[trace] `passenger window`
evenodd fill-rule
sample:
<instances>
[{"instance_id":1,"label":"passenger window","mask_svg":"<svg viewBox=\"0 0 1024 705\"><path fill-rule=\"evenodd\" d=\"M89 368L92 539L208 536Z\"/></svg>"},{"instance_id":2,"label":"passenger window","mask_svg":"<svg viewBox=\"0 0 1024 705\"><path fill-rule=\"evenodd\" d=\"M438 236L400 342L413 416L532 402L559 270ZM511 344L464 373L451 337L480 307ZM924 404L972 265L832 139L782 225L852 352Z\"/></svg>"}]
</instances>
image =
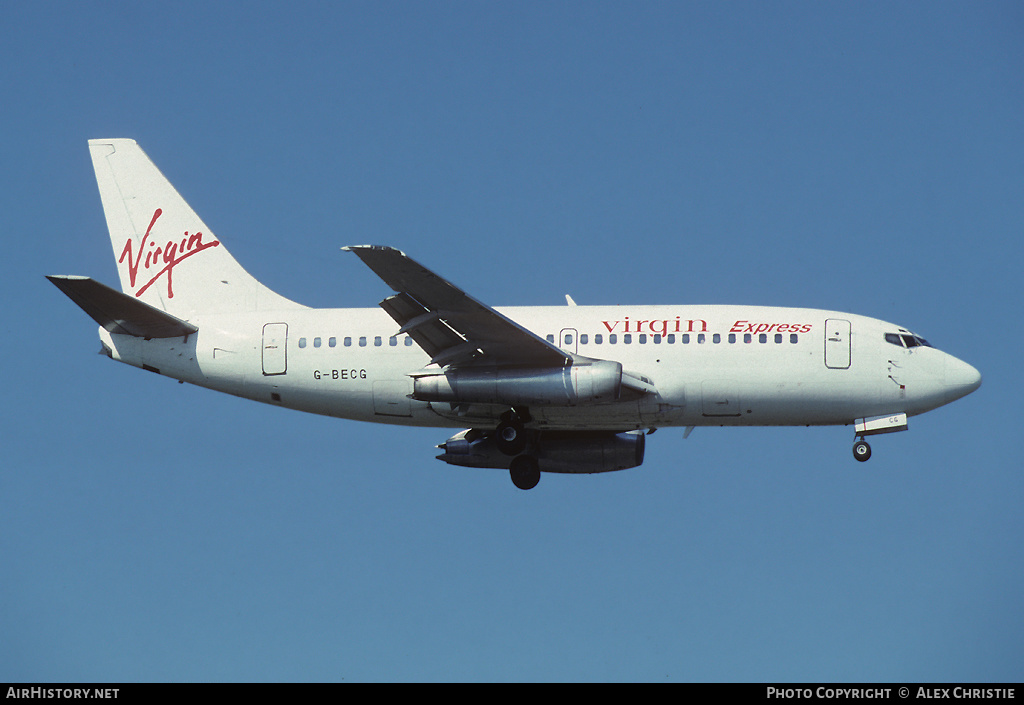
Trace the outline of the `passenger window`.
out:
<instances>
[{"instance_id":1,"label":"passenger window","mask_svg":"<svg viewBox=\"0 0 1024 705\"><path fill-rule=\"evenodd\" d=\"M318 348L321 347L321 338L316 336L313 340L313 344L314 348Z\"/></svg>"},{"instance_id":2,"label":"passenger window","mask_svg":"<svg viewBox=\"0 0 1024 705\"><path fill-rule=\"evenodd\" d=\"M553 344L555 343L555 339L553 334L547 334L546 339L549 343Z\"/></svg>"},{"instance_id":3,"label":"passenger window","mask_svg":"<svg viewBox=\"0 0 1024 705\"><path fill-rule=\"evenodd\" d=\"M580 334L580 344L584 345L588 344L588 335L586 334Z\"/></svg>"},{"instance_id":4,"label":"passenger window","mask_svg":"<svg viewBox=\"0 0 1024 705\"><path fill-rule=\"evenodd\" d=\"M306 338L303 337L299 339L298 343L298 347L301 348L305 348L307 343Z\"/></svg>"},{"instance_id":5,"label":"passenger window","mask_svg":"<svg viewBox=\"0 0 1024 705\"><path fill-rule=\"evenodd\" d=\"M329 347L333 348L336 347L337 342L337 338L335 337L330 337L328 343Z\"/></svg>"},{"instance_id":6,"label":"passenger window","mask_svg":"<svg viewBox=\"0 0 1024 705\"><path fill-rule=\"evenodd\" d=\"M798 342L798 335L794 333L790 335L790 341L793 345L794 344Z\"/></svg>"},{"instance_id":7,"label":"passenger window","mask_svg":"<svg viewBox=\"0 0 1024 705\"><path fill-rule=\"evenodd\" d=\"M610 334L609 337L609 344L616 344L617 342L617 334Z\"/></svg>"},{"instance_id":8,"label":"passenger window","mask_svg":"<svg viewBox=\"0 0 1024 705\"><path fill-rule=\"evenodd\" d=\"M713 343L718 344L721 342L721 335L717 333L716 333L714 334L713 335Z\"/></svg>"},{"instance_id":9,"label":"passenger window","mask_svg":"<svg viewBox=\"0 0 1024 705\"><path fill-rule=\"evenodd\" d=\"M774 343L779 344L783 342L783 337L781 333L776 333L774 337Z\"/></svg>"},{"instance_id":10,"label":"passenger window","mask_svg":"<svg viewBox=\"0 0 1024 705\"><path fill-rule=\"evenodd\" d=\"M734 333L730 333L728 339L728 343L732 344L736 343L736 336Z\"/></svg>"},{"instance_id":11,"label":"passenger window","mask_svg":"<svg viewBox=\"0 0 1024 705\"><path fill-rule=\"evenodd\" d=\"M642 344L646 344L647 340L647 335L645 334L640 334L639 337L639 343Z\"/></svg>"},{"instance_id":12,"label":"passenger window","mask_svg":"<svg viewBox=\"0 0 1024 705\"><path fill-rule=\"evenodd\" d=\"M573 336L570 334L566 334L564 337L564 344L569 345L573 344Z\"/></svg>"},{"instance_id":13,"label":"passenger window","mask_svg":"<svg viewBox=\"0 0 1024 705\"><path fill-rule=\"evenodd\" d=\"M405 346L412 346L414 342L412 338L408 336L405 339Z\"/></svg>"},{"instance_id":14,"label":"passenger window","mask_svg":"<svg viewBox=\"0 0 1024 705\"><path fill-rule=\"evenodd\" d=\"M393 347L397 346L398 344L398 340L396 336L391 336L389 339L389 345Z\"/></svg>"},{"instance_id":15,"label":"passenger window","mask_svg":"<svg viewBox=\"0 0 1024 705\"><path fill-rule=\"evenodd\" d=\"M688 334L683 334L681 337L681 342L684 344L689 344L690 340L690 335Z\"/></svg>"},{"instance_id":16,"label":"passenger window","mask_svg":"<svg viewBox=\"0 0 1024 705\"><path fill-rule=\"evenodd\" d=\"M632 334L624 334L623 337L623 343L626 344L631 344L632 342Z\"/></svg>"},{"instance_id":17,"label":"passenger window","mask_svg":"<svg viewBox=\"0 0 1024 705\"><path fill-rule=\"evenodd\" d=\"M594 343L599 345L603 343L603 338L602 334L595 334L594 339Z\"/></svg>"},{"instance_id":18,"label":"passenger window","mask_svg":"<svg viewBox=\"0 0 1024 705\"><path fill-rule=\"evenodd\" d=\"M367 344L367 339L364 335L359 338L359 346L364 348Z\"/></svg>"},{"instance_id":19,"label":"passenger window","mask_svg":"<svg viewBox=\"0 0 1024 705\"><path fill-rule=\"evenodd\" d=\"M767 341L767 334L763 333L759 334L759 342L762 343L766 343Z\"/></svg>"},{"instance_id":20,"label":"passenger window","mask_svg":"<svg viewBox=\"0 0 1024 705\"><path fill-rule=\"evenodd\" d=\"M659 344L662 342L662 338L661 334L655 334L653 337L653 341L655 344Z\"/></svg>"},{"instance_id":21,"label":"passenger window","mask_svg":"<svg viewBox=\"0 0 1024 705\"><path fill-rule=\"evenodd\" d=\"M343 341L343 345L346 347L350 347L352 344L352 338L350 337L345 337Z\"/></svg>"},{"instance_id":22,"label":"passenger window","mask_svg":"<svg viewBox=\"0 0 1024 705\"><path fill-rule=\"evenodd\" d=\"M752 341L752 334L748 333L747 333L745 334L744 335L744 343L751 343Z\"/></svg>"},{"instance_id":23,"label":"passenger window","mask_svg":"<svg viewBox=\"0 0 1024 705\"><path fill-rule=\"evenodd\" d=\"M669 344L674 344L675 342L675 334L670 334L666 336L666 342Z\"/></svg>"},{"instance_id":24,"label":"passenger window","mask_svg":"<svg viewBox=\"0 0 1024 705\"><path fill-rule=\"evenodd\" d=\"M702 334L698 334L697 341L700 345L701 344L705 343L706 338L705 334L701 333Z\"/></svg>"},{"instance_id":25,"label":"passenger window","mask_svg":"<svg viewBox=\"0 0 1024 705\"><path fill-rule=\"evenodd\" d=\"M382 344L382 337L380 336L375 336L374 341L374 346L379 348Z\"/></svg>"}]
</instances>

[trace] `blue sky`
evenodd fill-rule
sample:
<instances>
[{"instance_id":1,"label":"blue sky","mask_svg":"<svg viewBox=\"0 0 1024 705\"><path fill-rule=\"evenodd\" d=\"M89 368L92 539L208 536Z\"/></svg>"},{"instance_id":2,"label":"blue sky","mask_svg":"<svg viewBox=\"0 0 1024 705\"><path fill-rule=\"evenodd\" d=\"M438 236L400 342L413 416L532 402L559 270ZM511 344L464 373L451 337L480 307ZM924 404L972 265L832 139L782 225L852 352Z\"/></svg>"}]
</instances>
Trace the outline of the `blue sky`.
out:
<instances>
[{"instance_id":1,"label":"blue sky","mask_svg":"<svg viewBox=\"0 0 1024 705\"><path fill-rule=\"evenodd\" d=\"M5 3L0 28L3 259L0 287L13 318L7 349L0 507L0 681L361 681L365 680L1020 681L1024 671L1024 528L1018 414L1024 163L1024 11L1019 3L548 3L214 3ZM910 432L877 438L866 466L851 457L852 428L832 428L663 430L651 438L642 468L595 476L545 476L533 492L515 491L504 472L449 467L432 459L446 431L375 426L289 412L190 387L101 358L94 324L42 277L62 272L118 281L85 142L96 137L136 138L244 267L288 298L316 306L373 306L390 291L341 245L394 244L491 305L593 304L738 303L826 308L874 316L909 327L984 373L978 393L912 421Z\"/></svg>"}]
</instances>

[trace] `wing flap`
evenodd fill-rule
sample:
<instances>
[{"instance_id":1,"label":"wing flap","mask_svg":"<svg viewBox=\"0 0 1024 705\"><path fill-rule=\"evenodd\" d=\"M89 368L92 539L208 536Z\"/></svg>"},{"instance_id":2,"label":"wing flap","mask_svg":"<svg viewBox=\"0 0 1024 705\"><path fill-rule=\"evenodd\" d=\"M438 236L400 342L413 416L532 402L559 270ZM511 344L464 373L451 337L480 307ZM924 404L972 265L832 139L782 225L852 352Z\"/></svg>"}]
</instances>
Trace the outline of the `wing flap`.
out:
<instances>
[{"instance_id":1,"label":"wing flap","mask_svg":"<svg viewBox=\"0 0 1024 705\"><path fill-rule=\"evenodd\" d=\"M402 292L381 301L380 306L401 326L400 333L406 333L429 355L433 358L447 350L460 346L467 341L441 319L440 312L430 311L406 293Z\"/></svg>"},{"instance_id":2,"label":"wing flap","mask_svg":"<svg viewBox=\"0 0 1024 705\"><path fill-rule=\"evenodd\" d=\"M145 303L138 299L111 288L88 277L51 275L46 277L108 332L146 338L165 338L186 336L198 331L197 327Z\"/></svg>"}]
</instances>

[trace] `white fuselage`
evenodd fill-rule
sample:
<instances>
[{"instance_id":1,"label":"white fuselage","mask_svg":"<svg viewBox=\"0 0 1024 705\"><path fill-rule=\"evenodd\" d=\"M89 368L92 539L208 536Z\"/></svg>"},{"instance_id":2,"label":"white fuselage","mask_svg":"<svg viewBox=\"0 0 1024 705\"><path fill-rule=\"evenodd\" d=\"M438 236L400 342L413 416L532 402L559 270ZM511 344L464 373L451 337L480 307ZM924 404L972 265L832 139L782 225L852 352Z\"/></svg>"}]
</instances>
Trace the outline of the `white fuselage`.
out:
<instances>
[{"instance_id":1,"label":"white fuselage","mask_svg":"<svg viewBox=\"0 0 1024 705\"><path fill-rule=\"evenodd\" d=\"M644 460L646 430L666 426L856 425L853 457L864 462L872 453L864 437L907 429L907 419L969 394L982 383L978 371L896 325L863 316L815 309L736 306L575 306L547 307L491 308L396 248L385 245L346 245L393 292L374 309L311 309L275 293L246 271L132 139L90 139L89 147L120 282L120 292L87 276L54 274L47 278L98 323L104 348L111 358L190 383L285 408L368 422L464 429L440 445L438 459L457 466L507 469L517 488L532 489L542 472L597 473L638 467Z\"/></svg>"},{"instance_id":2,"label":"white fuselage","mask_svg":"<svg viewBox=\"0 0 1024 705\"><path fill-rule=\"evenodd\" d=\"M573 430L623 430L667 426L736 425L842 425L859 418L901 413L916 415L955 400L977 387L977 372L967 364L930 346L907 347L886 341L886 334L909 333L892 324L859 315L811 309L737 306L568 306L499 308L500 313L573 354L622 363L624 371L650 380L658 394L609 403L531 408L531 428ZM414 400L412 374L428 366L428 356L380 309L294 309L281 311L198 316L191 321L200 330L186 339L145 339L99 331L113 358L201 386L284 407L347 419L418 426L492 428L505 407L480 404L462 405Z\"/></svg>"}]
</instances>

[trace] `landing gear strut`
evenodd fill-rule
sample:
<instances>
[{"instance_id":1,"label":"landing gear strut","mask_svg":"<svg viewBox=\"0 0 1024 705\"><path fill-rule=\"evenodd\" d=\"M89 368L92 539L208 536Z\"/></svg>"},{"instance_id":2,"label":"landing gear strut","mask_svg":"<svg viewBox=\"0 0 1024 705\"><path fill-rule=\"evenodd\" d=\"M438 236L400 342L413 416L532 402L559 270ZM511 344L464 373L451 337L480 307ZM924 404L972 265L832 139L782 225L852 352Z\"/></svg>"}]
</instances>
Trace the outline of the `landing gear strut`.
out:
<instances>
[{"instance_id":1,"label":"landing gear strut","mask_svg":"<svg viewBox=\"0 0 1024 705\"><path fill-rule=\"evenodd\" d=\"M871 456L871 447L862 437L854 443L852 451L855 459L861 462L867 461Z\"/></svg>"}]
</instances>

